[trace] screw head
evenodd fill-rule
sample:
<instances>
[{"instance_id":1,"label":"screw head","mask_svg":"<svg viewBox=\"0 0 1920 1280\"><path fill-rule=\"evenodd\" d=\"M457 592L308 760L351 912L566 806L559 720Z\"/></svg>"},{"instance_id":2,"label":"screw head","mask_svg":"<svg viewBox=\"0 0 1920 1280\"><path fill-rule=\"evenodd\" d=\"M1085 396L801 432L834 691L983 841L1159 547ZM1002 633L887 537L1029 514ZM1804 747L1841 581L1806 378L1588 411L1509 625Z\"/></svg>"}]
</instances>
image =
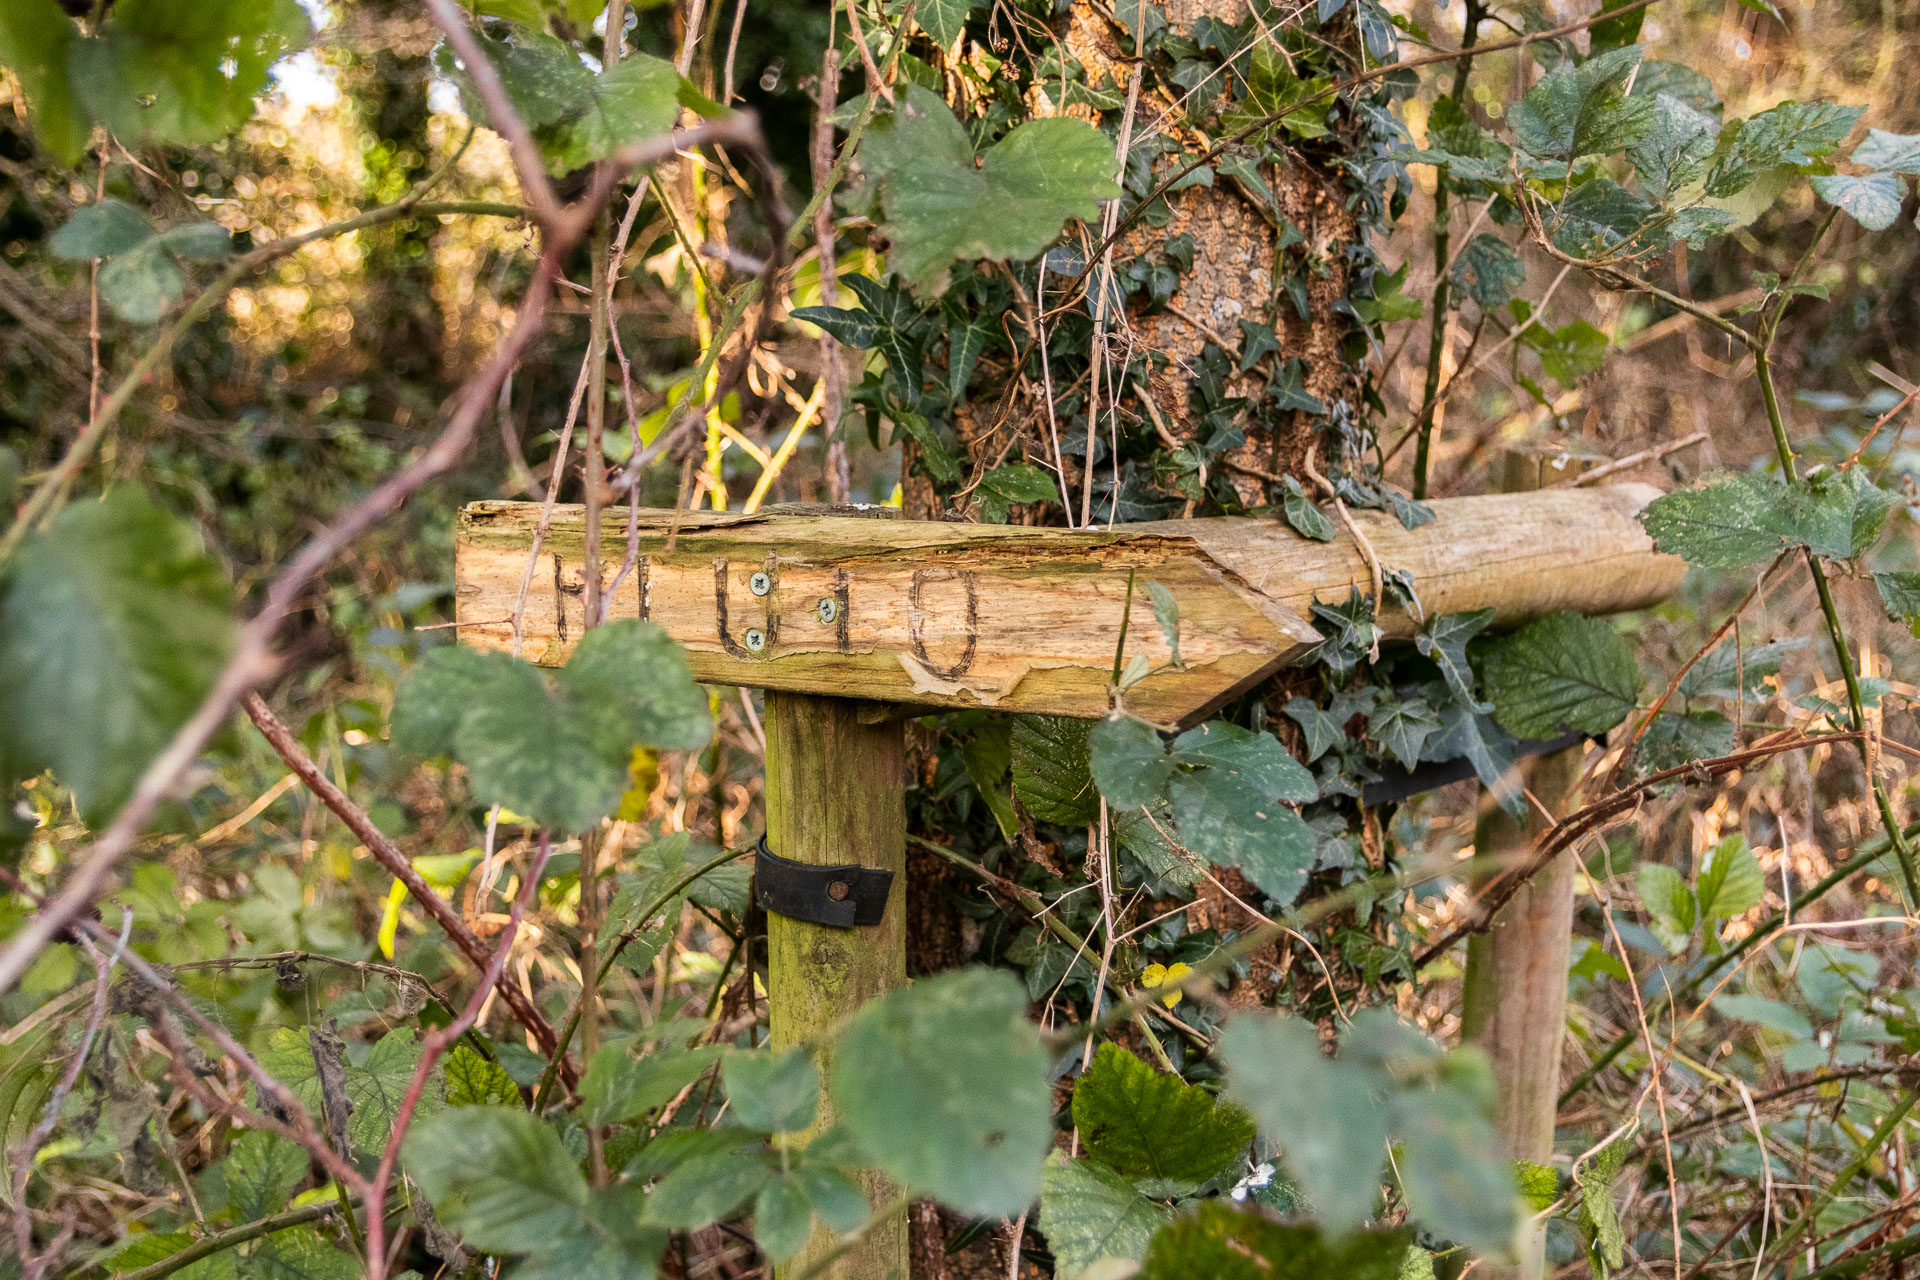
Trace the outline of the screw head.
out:
<instances>
[{"instance_id":1,"label":"screw head","mask_svg":"<svg viewBox=\"0 0 1920 1280\"><path fill-rule=\"evenodd\" d=\"M760 628L750 628L745 631L743 639L745 646L750 652L759 653L766 647L766 635Z\"/></svg>"},{"instance_id":2,"label":"screw head","mask_svg":"<svg viewBox=\"0 0 1920 1280\"><path fill-rule=\"evenodd\" d=\"M838 601L831 597L823 597L818 602L816 611L820 621L826 624L832 624L838 620L840 609Z\"/></svg>"},{"instance_id":3,"label":"screw head","mask_svg":"<svg viewBox=\"0 0 1920 1280\"><path fill-rule=\"evenodd\" d=\"M837 880L829 883L826 890L827 894L831 900L841 901L846 899L850 892L851 887L847 882Z\"/></svg>"},{"instance_id":4,"label":"screw head","mask_svg":"<svg viewBox=\"0 0 1920 1280\"><path fill-rule=\"evenodd\" d=\"M748 585L751 593L756 596L767 596L772 589L772 581L770 575L763 571L757 571L750 576Z\"/></svg>"}]
</instances>

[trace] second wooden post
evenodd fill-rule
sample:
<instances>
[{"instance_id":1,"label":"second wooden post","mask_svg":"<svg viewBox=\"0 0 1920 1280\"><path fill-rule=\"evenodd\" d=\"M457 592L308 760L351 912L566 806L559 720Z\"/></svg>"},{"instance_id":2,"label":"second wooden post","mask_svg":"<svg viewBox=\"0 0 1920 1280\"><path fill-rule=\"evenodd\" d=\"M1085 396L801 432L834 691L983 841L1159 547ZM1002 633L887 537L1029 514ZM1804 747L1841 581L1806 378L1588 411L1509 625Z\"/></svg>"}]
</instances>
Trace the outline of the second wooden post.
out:
<instances>
[{"instance_id":1,"label":"second wooden post","mask_svg":"<svg viewBox=\"0 0 1920 1280\"><path fill-rule=\"evenodd\" d=\"M1488 1053L1497 1088L1496 1124L1509 1158L1548 1165L1553 1155L1577 861L1570 849L1533 877L1498 914L1488 932L1469 937L1461 1036ZM1527 820L1515 821L1483 792L1475 839L1475 855L1508 863L1524 860L1546 823L1530 802ZM1504 491L1532 491L1586 471L1605 459L1553 449L1517 446L1505 455ZM1576 745L1520 762L1520 784L1556 817L1564 812L1578 783L1584 750ZM1487 1280L1539 1280L1545 1273L1545 1231L1529 1228L1515 1267L1484 1261L1475 1270Z\"/></svg>"},{"instance_id":2,"label":"second wooden post","mask_svg":"<svg viewBox=\"0 0 1920 1280\"><path fill-rule=\"evenodd\" d=\"M881 922L842 929L768 914L768 997L772 1047L782 1049L822 1042L840 1022L867 1001L906 985L904 910L905 830L905 751L903 722L860 724L857 701L768 690L765 703L767 844L775 855L813 865L856 864L895 873ZM909 1231L903 1215L873 1226L861 1242L824 1273L838 1280L907 1280ZM805 1249L781 1269L782 1276L798 1276L835 1246L831 1234L818 1230ZM876 1210L891 1202L897 1193L875 1174L864 1188ZM835 1119L823 1089L821 1108L807 1137L826 1129ZM831 1068L824 1052L817 1057L824 1077Z\"/></svg>"}]
</instances>

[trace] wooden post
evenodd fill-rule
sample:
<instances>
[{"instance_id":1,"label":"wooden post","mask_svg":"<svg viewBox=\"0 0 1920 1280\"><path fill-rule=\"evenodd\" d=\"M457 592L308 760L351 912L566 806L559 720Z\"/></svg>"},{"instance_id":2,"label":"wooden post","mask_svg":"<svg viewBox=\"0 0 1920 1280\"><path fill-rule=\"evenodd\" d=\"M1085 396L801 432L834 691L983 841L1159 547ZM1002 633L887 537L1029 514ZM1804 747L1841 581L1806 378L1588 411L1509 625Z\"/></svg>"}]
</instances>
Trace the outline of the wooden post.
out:
<instances>
[{"instance_id":1,"label":"wooden post","mask_svg":"<svg viewBox=\"0 0 1920 1280\"><path fill-rule=\"evenodd\" d=\"M765 697L767 845L778 855L809 864L857 864L895 872L883 920L878 926L837 929L768 914L768 997L772 1047L782 1049L821 1042L864 1002L906 985L904 906L905 836L905 750L903 722L860 723L858 701L769 690ZM908 1230L904 1214L873 1227L859 1245L837 1261L823 1274L850 1280L907 1280ZM834 1247L834 1236L818 1228L806 1247L779 1272L796 1277ZM883 1177L868 1175L863 1189L876 1210L886 1207L898 1192ZM820 1112L802 1141L824 1130L834 1119L824 1092ZM818 1059L824 1078L830 1066L823 1051Z\"/></svg>"},{"instance_id":2,"label":"wooden post","mask_svg":"<svg viewBox=\"0 0 1920 1280\"><path fill-rule=\"evenodd\" d=\"M1496 1085L1496 1124L1509 1158L1547 1165L1553 1153L1574 900L1575 856L1569 849L1530 880L1497 916L1489 932L1469 937L1462 1020L1462 1039L1479 1045L1489 1056ZM1534 490L1592 468L1605 458L1536 446L1513 448L1506 453L1503 489L1509 492ZM1524 859L1545 823L1531 803L1526 821L1516 821L1483 792L1475 840L1476 856L1509 862ZM1563 814L1580 776L1584 748L1576 746L1538 756L1517 766L1527 791L1552 813ZM1515 1267L1482 1261L1475 1272L1487 1280L1540 1280L1545 1274L1545 1229L1528 1229Z\"/></svg>"}]
</instances>

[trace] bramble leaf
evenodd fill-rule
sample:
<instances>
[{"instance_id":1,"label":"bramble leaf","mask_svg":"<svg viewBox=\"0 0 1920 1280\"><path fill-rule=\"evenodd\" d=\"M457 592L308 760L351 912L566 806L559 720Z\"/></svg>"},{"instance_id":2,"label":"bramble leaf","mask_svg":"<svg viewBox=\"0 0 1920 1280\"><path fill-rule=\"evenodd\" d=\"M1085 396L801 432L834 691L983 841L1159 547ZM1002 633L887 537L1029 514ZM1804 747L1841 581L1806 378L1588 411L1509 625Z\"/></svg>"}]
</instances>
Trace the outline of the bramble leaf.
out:
<instances>
[{"instance_id":1,"label":"bramble leaf","mask_svg":"<svg viewBox=\"0 0 1920 1280\"><path fill-rule=\"evenodd\" d=\"M1462 250L1452 269L1453 287L1462 291L1484 310L1506 305L1525 282L1526 274L1524 266L1511 247L1497 236L1482 234L1474 237Z\"/></svg>"},{"instance_id":2,"label":"bramble leaf","mask_svg":"<svg viewBox=\"0 0 1920 1280\"><path fill-rule=\"evenodd\" d=\"M1900 135L1869 127L1867 138L1856 147L1850 158L1851 163L1879 172L1912 176L1920 174L1920 134Z\"/></svg>"},{"instance_id":3,"label":"bramble leaf","mask_svg":"<svg viewBox=\"0 0 1920 1280\"><path fill-rule=\"evenodd\" d=\"M1603 733L1620 723L1636 704L1640 683L1638 662L1630 644L1608 623L1563 611L1544 616L1488 644L1482 666L1496 721L1520 738L1546 738L1568 730L1593 735Z\"/></svg>"},{"instance_id":4,"label":"bramble leaf","mask_svg":"<svg viewBox=\"0 0 1920 1280\"><path fill-rule=\"evenodd\" d=\"M411 1127L403 1148L405 1167L436 1206L438 1214L473 1246L483 1249L530 1251L543 1249L555 1240L580 1233L586 1218L589 1188L576 1163L552 1128L530 1113L514 1107L464 1107L443 1112Z\"/></svg>"},{"instance_id":5,"label":"bramble leaf","mask_svg":"<svg viewBox=\"0 0 1920 1280\"><path fill-rule=\"evenodd\" d=\"M1563 158L1619 152L1639 141L1651 127L1655 108L1653 100L1623 94L1624 83L1645 55L1644 46L1630 45L1593 56L1575 68L1556 70L1542 79L1510 110L1509 122L1522 148L1538 157Z\"/></svg>"},{"instance_id":6,"label":"bramble leaf","mask_svg":"<svg viewBox=\"0 0 1920 1280\"><path fill-rule=\"evenodd\" d=\"M831 1056L831 1092L848 1131L879 1167L911 1191L930 1195L963 1213L1004 1217L1025 1210L1040 1192L1042 1168L1051 1137L1048 1055L1035 1028L1025 1020L1026 994L1010 973L971 967L939 974L865 1004L838 1038Z\"/></svg>"},{"instance_id":7,"label":"bramble leaf","mask_svg":"<svg viewBox=\"0 0 1920 1280\"><path fill-rule=\"evenodd\" d=\"M1833 151L1845 138L1865 109L1824 102L1789 102L1740 121L1730 143L1707 175L1705 193L1712 198L1724 198L1738 193L1767 171L1783 166L1804 166Z\"/></svg>"},{"instance_id":8,"label":"bramble leaf","mask_svg":"<svg viewBox=\"0 0 1920 1280\"><path fill-rule=\"evenodd\" d=\"M1014 718L1011 740L1015 796L1037 820L1069 827L1083 827L1097 818L1099 795L1091 773L1087 723L1063 717L1019 716Z\"/></svg>"},{"instance_id":9,"label":"bramble leaf","mask_svg":"<svg viewBox=\"0 0 1920 1280\"><path fill-rule=\"evenodd\" d=\"M1126 716L1095 723L1088 736L1091 775L1112 810L1132 810L1161 803L1175 768L1157 731L1152 726Z\"/></svg>"},{"instance_id":10,"label":"bramble leaf","mask_svg":"<svg viewBox=\"0 0 1920 1280\"><path fill-rule=\"evenodd\" d=\"M0 754L16 779L50 769L73 792L84 814L99 819L117 808L148 764L198 706L224 665L235 635L227 583L193 527L160 507L137 488L123 485L97 501L76 502L21 543L0 586Z\"/></svg>"},{"instance_id":11,"label":"bramble leaf","mask_svg":"<svg viewBox=\"0 0 1920 1280\"><path fill-rule=\"evenodd\" d=\"M1721 841L1703 857L1696 880L1695 893L1700 920L1730 919L1744 914L1760 903L1765 894L1765 877L1759 862L1742 835L1736 833Z\"/></svg>"},{"instance_id":12,"label":"bramble leaf","mask_svg":"<svg viewBox=\"0 0 1920 1280\"><path fill-rule=\"evenodd\" d=\"M941 50L950 49L964 30L964 24L970 14L983 4L985 0L922 0L914 9L914 19Z\"/></svg>"},{"instance_id":13,"label":"bramble leaf","mask_svg":"<svg viewBox=\"0 0 1920 1280\"><path fill-rule=\"evenodd\" d=\"M1409 1232L1403 1230L1357 1232L1347 1235L1310 1226L1277 1223L1254 1210L1239 1208L1224 1200L1208 1200L1158 1233L1151 1243L1137 1280L1400 1280L1402 1264L1408 1253Z\"/></svg>"},{"instance_id":14,"label":"bramble leaf","mask_svg":"<svg viewBox=\"0 0 1920 1280\"><path fill-rule=\"evenodd\" d=\"M1868 231L1886 230L1898 218L1905 195L1905 185L1900 178L1888 173L1871 173L1864 175L1816 175L1810 179L1814 192L1828 203L1845 212Z\"/></svg>"},{"instance_id":15,"label":"bramble leaf","mask_svg":"<svg viewBox=\"0 0 1920 1280\"><path fill-rule=\"evenodd\" d=\"M1199 1183L1205 1182L1242 1160L1255 1133L1252 1119L1237 1107L1218 1101L1207 1091L1152 1067L1112 1042L1102 1044L1092 1064L1074 1085L1072 1112L1087 1153L1125 1175Z\"/></svg>"},{"instance_id":16,"label":"bramble leaf","mask_svg":"<svg viewBox=\"0 0 1920 1280\"><path fill-rule=\"evenodd\" d=\"M1653 96L1655 107L1647 134L1626 152L1648 194L1664 200L1705 174L1718 142L1720 122L1712 115L1664 92Z\"/></svg>"},{"instance_id":17,"label":"bramble leaf","mask_svg":"<svg viewBox=\"0 0 1920 1280\"><path fill-rule=\"evenodd\" d=\"M1142 1195L1126 1178L1090 1160L1073 1160L1056 1151L1049 1157L1044 1176L1038 1224L1056 1258L1059 1276L1076 1277L1104 1257L1139 1261L1156 1232L1173 1219L1171 1211Z\"/></svg>"},{"instance_id":18,"label":"bramble leaf","mask_svg":"<svg viewBox=\"0 0 1920 1280\"><path fill-rule=\"evenodd\" d=\"M743 1124L775 1134L805 1129L814 1121L822 1080L810 1054L801 1048L778 1053L770 1051L735 1052L722 1061L722 1078L734 1112Z\"/></svg>"}]
</instances>

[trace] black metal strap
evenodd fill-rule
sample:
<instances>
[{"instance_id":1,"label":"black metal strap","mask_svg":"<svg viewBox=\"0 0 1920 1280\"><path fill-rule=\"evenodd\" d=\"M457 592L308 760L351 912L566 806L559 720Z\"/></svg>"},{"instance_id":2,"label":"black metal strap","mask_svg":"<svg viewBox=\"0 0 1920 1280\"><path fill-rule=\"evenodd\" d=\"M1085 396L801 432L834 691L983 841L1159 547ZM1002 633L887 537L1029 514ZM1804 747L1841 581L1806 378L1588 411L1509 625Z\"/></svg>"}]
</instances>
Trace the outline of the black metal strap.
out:
<instances>
[{"instance_id":1,"label":"black metal strap","mask_svg":"<svg viewBox=\"0 0 1920 1280\"><path fill-rule=\"evenodd\" d=\"M1422 763L1410 772L1394 762L1388 762L1381 770L1382 777L1377 781L1364 784L1361 803L1369 807L1403 799L1475 776L1475 768L1468 758L1458 757L1443 761ZM1586 740L1589 735L1569 731L1552 739L1526 739L1514 743L1511 749L1516 760L1574 746Z\"/></svg>"},{"instance_id":2,"label":"black metal strap","mask_svg":"<svg viewBox=\"0 0 1920 1280\"><path fill-rule=\"evenodd\" d=\"M895 872L852 865L818 865L802 863L772 853L763 834L756 847L755 872L755 901L767 912L793 919L841 929L881 924Z\"/></svg>"}]
</instances>

